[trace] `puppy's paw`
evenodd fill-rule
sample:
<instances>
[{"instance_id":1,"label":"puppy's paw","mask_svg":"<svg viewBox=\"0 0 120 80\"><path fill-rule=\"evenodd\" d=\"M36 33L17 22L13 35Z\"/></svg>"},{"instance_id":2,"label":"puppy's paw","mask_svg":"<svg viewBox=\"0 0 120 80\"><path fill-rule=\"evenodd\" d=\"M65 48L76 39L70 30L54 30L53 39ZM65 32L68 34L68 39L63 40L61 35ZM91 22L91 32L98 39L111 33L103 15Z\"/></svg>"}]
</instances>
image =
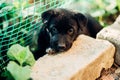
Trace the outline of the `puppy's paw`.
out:
<instances>
[{"instance_id":1,"label":"puppy's paw","mask_svg":"<svg viewBox=\"0 0 120 80\"><path fill-rule=\"evenodd\" d=\"M46 51L47 54L54 55L55 53L56 52L52 49L51 48L47 48Z\"/></svg>"}]
</instances>

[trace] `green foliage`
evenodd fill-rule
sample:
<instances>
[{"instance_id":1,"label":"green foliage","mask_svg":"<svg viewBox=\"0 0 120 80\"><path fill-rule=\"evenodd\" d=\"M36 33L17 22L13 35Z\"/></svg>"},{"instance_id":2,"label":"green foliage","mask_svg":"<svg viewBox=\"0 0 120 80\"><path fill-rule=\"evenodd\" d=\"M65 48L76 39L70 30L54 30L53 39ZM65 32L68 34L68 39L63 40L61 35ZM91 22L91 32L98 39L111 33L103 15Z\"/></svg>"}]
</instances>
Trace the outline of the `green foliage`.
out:
<instances>
[{"instance_id":1,"label":"green foliage","mask_svg":"<svg viewBox=\"0 0 120 80\"><path fill-rule=\"evenodd\" d=\"M8 64L7 69L7 71L9 71L11 75L12 75L15 80L27 80L31 77L30 76L31 71L30 66L26 66L24 67L20 66L16 63L14 61L10 61Z\"/></svg>"},{"instance_id":2,"label":"green foliage","mask_svg":"<svg viewBox=\"0 0 120 80\"><path fill-rule=\"evenodd\" d=\"M2 73L2 76L7 78L5 79L7 80L27 80L31 77L30 76L31 71L30 66L33 66L35 62L35 60L32 53L30 51L28 47L23 47L18 44L13 44L15 45L12 45L9 49L7 53L7 57L8 56L10 60L9 63L8 63L4 73Z\"/></svg>"},{"instance_id":3,"label":"green foliage","mask_svg":"<svg viewBox=\"0 0 120 80\"><path fill-rule=\"evenodd\" d=\"M27 13L28 10L25 11L24 9L27 7L28 7L28 2L25 0L24 1L23 0L15 0L14 3L7 3L6 0L0 0L0 40L1 44L0 49L1 51L0 52L3 54L1 55L0 56L2 56L6 55L7 50L9 47L10 46L13 44L18 43L25 46L28 44L28 39L32 38L31 37L30 35L32 34L29 33L31 29L32 32L32 28L33 28L35 27L31 27L35 24L36 24L36 18L38 18L38 14L37 16L36 13L34 11L31 13L34 13L29 15L28 11ZM18 8L15 3L19 3L20 5ZM26 14L26 15L23 13L24 11ZM2 51L3 51L5 52L2 53ZM22 1L23 1L22 3L21 1ZM22 5L23 4L25 5Z\"/></svg>"},{"instance_id":4,"label":"green foliage","mask_svg":"<svg viewBox=\"0 0 120 80\"><path fill-rule=\"evenodd\" d=\"M5 80L14 80L14 79L11 74L6 68L5 70L1 75L1 77L5 77Z\"/></svg>"},{"instance_id":5,"label":"green foliage","mask_svg":"<svg viewBox=\"0 0 120 80\"><path fill-rule=\"evenodd\" d=\"M2 9L2 8L7 6L9 4L7 4L2 1L0 1L0 9Z\"/></svg>"},{"instance_id":6,"label":"green foliage","mask_svg":"<svg viewBox=\"0 0 120 80\"><path fill-rule=\"evenodd\" d=\"M2 3L0 3L0 30L1 30L7 27L8 26L9 26L9 22L6 20L8 20L16 16L16 14L14 6L12 6L4 2ZM4 23L7 21L7 25L5 24ZM2 23L3 23L4 24L2 24Z\"/></svg>"},{"instance_id":7,"label":"green foliage","mask_svg":"<svg viewBox=\"0 0 120 80\"><path fill-rule=\"evenodd\" d=\"M120 12L120 0L116 0L117 5Z\"/></svg>"},{"instance_id":8,"label":"green foliage","mask_svg":"<svg viewBox=\"0 0 120 80\"><path fill-rule=\"evenodd\" d=\"M120 12L119 13L120 9L120 0L75 0L78 2L73 1L75 2L70 4L74 4L75 3L74 7L75 5L76 7L75 8L82 12L87 13L89 13L94 17L99 20L100 23L104 26L105 26L109 25L113 23ZM79 6L76 6L77 5Z\"/></svg>"},{"instance_id":9,"label":"green foliage","mask_svg":"<svg viewBox=\"0 0 120 80\"><path fill-rule=\"evenodd\" d=\"M23 8L28 7L28 4L29 6L28 0L15 0L13 3L14 6L18 9L25 9Z\"/></svg>"},{"instance_id":10,"label":"green foliage","mask_svg":"<svg viewBox=\"0 0 120 80\"><path fill-rule=\"evenodd\" d=\"M30 51L28 47L23 47L18 44L13 44L15 45L12 45L9 49L7 53L7 56L11 59L9 60L14 60L17 61L20 65L24 65L22 64L25 63L32 66L35 62L34 56L33 55Z\"/></svg>"}]
</instances>

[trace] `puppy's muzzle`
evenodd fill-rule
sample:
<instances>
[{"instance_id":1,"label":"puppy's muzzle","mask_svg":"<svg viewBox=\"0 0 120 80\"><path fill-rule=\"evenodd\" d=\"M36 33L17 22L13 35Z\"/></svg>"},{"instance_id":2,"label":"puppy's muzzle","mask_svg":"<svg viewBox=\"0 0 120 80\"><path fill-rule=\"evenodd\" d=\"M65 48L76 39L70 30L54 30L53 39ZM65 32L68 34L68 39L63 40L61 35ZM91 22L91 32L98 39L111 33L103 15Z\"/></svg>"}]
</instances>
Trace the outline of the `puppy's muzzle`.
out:
<instances>
[{"instance_id":1,"label":"puppy's muzzle","mask_svg":"<svg viewBox=\"0 0 120 80\"><path fill-rule=\"evenodd\" d=\"M61 52L65 51L66 47L66 45L64 44L58 44L57 48L57 52ZM56 50L49 47L49 48L46 49L46 53L49 54L55 54L56 52Z\"/></svg>"},{"instance_id":2,"label":"puppy's muzzle","mask_svg":"<svg viewBox=\"0 0 120 80\"><path fill-rule=\"evenodd\" d=\"M58 45L58 49L60 52L65 50L66 49L66 45L63 43L59 43Z\"/></svg>"}]
</instances>

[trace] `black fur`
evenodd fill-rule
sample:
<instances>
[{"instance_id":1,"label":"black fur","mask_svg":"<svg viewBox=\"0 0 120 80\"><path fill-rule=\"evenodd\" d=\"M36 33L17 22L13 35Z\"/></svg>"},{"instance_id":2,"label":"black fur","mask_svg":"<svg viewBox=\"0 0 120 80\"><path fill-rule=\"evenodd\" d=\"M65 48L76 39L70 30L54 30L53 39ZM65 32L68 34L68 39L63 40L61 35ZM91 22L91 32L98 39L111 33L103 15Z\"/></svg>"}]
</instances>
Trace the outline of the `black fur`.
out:
<instances>
[{"instance_id":1,"label":"black fur","mask_svg":"<svg viewBox=\"0 0 120 80\"><path fill-rule=\"evenodd\" d=\"M92 17L88 15L84 15L80 13L77 13L69 10L58 8L60 9L51 9L42 13L41 17L42 17L43 24L42 28L34 33L33 37L33 41L31 45L30 44L30 49L33 53L36 59L37 59L42 56L46 54L46 53L51 54L53 54L59 52L69 50L72 45L73 41L77 38L78 35L83 34L90 36L95 38L97 33L102 29L101 25L93 18Z\"/></svg>"}]
</instances>

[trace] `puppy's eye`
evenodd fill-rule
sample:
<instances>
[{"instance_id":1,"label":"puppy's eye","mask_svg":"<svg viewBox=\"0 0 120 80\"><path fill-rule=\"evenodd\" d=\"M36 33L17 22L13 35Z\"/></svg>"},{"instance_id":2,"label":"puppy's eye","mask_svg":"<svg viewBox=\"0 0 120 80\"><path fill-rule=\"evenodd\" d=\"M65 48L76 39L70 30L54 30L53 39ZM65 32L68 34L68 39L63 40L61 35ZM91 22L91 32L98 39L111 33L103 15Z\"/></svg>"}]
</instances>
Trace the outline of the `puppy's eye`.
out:
<instances>
[{"instance_id":1,"label":"puppy's eye","mask_svg":"<svg viewBox=\"0 0 120 80\"><path fill-rule=\"evenodd\" d=\"M73 28L71 28L68 30L68 34L71 35L72 35L74 31Z\"/></svg>"},{"instance_id":2,"label":"puppy's eye","mask_svg":"<svg viewBox=\"0 0 120 80\"><path fill-rule=\"evenodd\" d=\"M57 31L57 30L54 26L52 29L52 32L56 33Z\"/></svg>"}]
</instances>

